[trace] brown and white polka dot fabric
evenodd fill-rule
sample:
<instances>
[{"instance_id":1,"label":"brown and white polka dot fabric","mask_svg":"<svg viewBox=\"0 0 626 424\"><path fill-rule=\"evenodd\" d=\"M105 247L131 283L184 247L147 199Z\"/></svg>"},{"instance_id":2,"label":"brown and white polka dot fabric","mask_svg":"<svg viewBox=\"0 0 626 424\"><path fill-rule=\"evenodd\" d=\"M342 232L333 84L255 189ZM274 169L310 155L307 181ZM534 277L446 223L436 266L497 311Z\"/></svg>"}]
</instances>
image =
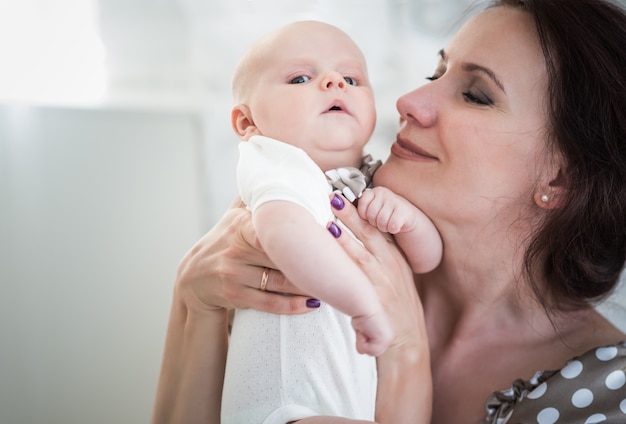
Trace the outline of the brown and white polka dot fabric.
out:
<instances>
[{"instance_id":1,"label":"brown and white polka dot fabric","mask_svg":"<svg viewBox=\"0 0 626 424\"><path fill-rule=\"evenodd\" d=\"M626 424L626 341L616 345L596 348L579 357L571 359L561 370L539 372L529 381L516 380L510 389L493 393L489 398L486 405L488 416L482 424L590 424L594 423L613 424Z\"/></svg>"}]
</instances>

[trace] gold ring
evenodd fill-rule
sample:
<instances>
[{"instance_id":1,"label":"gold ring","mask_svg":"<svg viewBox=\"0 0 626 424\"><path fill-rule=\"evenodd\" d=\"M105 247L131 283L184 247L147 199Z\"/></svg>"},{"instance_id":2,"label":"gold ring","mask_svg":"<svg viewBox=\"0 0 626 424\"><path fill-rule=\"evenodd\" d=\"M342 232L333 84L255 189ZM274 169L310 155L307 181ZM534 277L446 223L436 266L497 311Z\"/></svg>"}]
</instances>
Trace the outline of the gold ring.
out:
<instances>
[{"instance_id":1,"label":"gold ring","mask_svg":"<svg viewBox=\"0 0 626 424\"><path fill-rule=\"evenodd\" d=\"M270 269L268 268L264 268L263 271L259 289L262 291L265 291L268 281L269 273Z\"/></svg>"}]
</instances>

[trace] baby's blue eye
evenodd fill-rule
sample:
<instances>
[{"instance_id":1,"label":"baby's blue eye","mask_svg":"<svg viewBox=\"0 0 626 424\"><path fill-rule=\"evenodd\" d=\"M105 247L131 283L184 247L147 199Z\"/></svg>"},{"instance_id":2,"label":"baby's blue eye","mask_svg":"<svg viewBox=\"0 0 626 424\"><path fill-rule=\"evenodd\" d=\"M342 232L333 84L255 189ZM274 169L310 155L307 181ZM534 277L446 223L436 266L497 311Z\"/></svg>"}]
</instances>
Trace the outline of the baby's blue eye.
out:
<instances>
[{"instance_id":1,"label":"baby's blue eye","mask_svg":"<svg viewBox=\"0 0 626 424\"><path fill-rule=\"evenodd\" d=\"M356 80L354 78L348 77L344 77L344 79L349 85L356 86L358 85Z\"/></svg>"},{"instance_id":2,"label":"baby's blue eye","mask_svg":"<svg viewBox=\"0 0 626 424\"><path fill-rule=\"evenodd\" d=\"M302 76L298 76L289 81L290 84L302 84L307 82L311 79L307 76L303 75Z\"/></svg>"}]
</instances>

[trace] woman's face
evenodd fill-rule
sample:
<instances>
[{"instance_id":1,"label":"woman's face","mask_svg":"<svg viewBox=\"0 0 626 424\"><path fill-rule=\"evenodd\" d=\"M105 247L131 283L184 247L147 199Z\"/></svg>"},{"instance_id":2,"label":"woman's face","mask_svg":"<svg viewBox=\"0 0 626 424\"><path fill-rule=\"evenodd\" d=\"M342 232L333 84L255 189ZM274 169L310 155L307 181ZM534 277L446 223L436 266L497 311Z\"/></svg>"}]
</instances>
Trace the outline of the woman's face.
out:
<instances>
[{"instance_id":1,"label":"woman's face","mask_svg":"<svg viewBox=\"0 0 626 424\"><path fill-rule=\"evenodd\" d=\"M549 172L546 150L546 70L535 28L529 14L509 8L499 7L484 11L468 22L441 52L439 64L430 82L403 96L396 102L400 115L400 128L389 158L376 175L375 184L387 187L410 200L428 214L442 232L448 223L453 229L469 223L481 228L497 216L508 225L520 216L520 207L532 205L534 190L538 182Z\"/></svg>"}]
</instances>

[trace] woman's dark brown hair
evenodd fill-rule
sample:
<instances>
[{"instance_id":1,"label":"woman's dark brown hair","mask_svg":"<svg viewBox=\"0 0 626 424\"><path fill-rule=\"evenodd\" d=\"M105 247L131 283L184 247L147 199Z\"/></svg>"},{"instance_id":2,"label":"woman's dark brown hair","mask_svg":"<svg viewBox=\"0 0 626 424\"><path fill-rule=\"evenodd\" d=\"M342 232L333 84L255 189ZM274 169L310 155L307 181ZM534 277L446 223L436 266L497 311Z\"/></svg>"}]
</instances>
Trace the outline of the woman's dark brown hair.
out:
<instances>
[{"instance_id":1,"label":"woman's dark brown hair","mask_svg":"<svg viewBox=\"0 0 626 424\"><path fill-rule=\"evenodd\" d=\"M562 309L581 308L608 295L616 285L626 259L626 12L619 6L606 0L495 0L491 5L519 8L531 14L536 26L548 70L549 147L559 152L565 163L562 181L566 192L562 207L550 211L538 231L531 240L525 255L526 270L529 276L540 275L548 282L541 287L530 277L532 286L540 302L547 308L557 307Z\"/></svg>"}]
</instances>

